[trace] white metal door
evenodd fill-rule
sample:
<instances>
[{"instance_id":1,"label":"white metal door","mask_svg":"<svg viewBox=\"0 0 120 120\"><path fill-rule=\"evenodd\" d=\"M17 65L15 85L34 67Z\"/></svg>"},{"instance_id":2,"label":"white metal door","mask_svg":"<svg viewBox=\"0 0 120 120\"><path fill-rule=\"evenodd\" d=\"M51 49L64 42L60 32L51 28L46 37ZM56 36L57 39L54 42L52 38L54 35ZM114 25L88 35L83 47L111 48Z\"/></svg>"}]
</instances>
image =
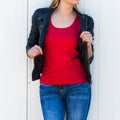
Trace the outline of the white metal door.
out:
<instances>
[{"instance_id":1,"label":"white metal door","mask_svg":"<svg viewBox=\"0 0 120 120\"><path fill-rule=\"evenodd\" d=\"M27 111L26 108L27 101L26 103L27 93L26 89L27 87L27 64L26 60L25 47L27 35L27 26L26 28L27 22L27 0L0 0L0 120L26 120Z\"/></svg>"},{"instance_id":2,"label":"white metal door","mask_svg":"<svg viewBox=\"0 0 120 120\"><path fill-rule=\"evenodd\" d=\"M33 61L26 56L25 48L27 40L31 25L31 18L33 13L35 9L48 6L52 0L0 0L0 114L0 120L43 120L42 113L40 105L39 92L39 80L32 82L31 79L31 74L33 66ZM120 18L119 14L120 8L119 9L120 0L113 1L115 0L94 0L90 1L86 0L80 0L80 4L78 6L82 12L90 15L94 18L95 26L95 39L94 43L95 51L95 57L94 61L91 66L91 70L93 75L92 92L92 98L91 105L88 117L88 120L120 120L120 108L119 110L120 102L120 96L119 92L120 76L119 72L120 70L120 56L119 51L120 37L119 33L120 23Z\"/></svg>"}]
</instances>

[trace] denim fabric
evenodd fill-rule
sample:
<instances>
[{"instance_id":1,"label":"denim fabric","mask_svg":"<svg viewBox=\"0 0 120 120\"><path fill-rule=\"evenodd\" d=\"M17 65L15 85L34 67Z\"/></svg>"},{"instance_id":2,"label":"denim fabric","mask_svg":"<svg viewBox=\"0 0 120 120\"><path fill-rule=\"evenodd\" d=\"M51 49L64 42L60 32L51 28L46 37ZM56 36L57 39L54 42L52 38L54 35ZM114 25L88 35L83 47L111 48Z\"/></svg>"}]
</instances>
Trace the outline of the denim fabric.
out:
<instances>
[{"instance_id":1,"label":"denim fabric","mask_svg":"<svg viewBox=\"0 0 120 120\"><path fill-rule=\"evenodd\" d=\"M88 82L81 82L83 83L79 83L64 85L54 85L44 84L40 84L39 88L40 92L40 98L43 114L44 120L64 120L65 113L66 115L66 120L86 120L87 118L88 113L90 105L91 97L91 84Z\"/></svg>"}]
</instances>

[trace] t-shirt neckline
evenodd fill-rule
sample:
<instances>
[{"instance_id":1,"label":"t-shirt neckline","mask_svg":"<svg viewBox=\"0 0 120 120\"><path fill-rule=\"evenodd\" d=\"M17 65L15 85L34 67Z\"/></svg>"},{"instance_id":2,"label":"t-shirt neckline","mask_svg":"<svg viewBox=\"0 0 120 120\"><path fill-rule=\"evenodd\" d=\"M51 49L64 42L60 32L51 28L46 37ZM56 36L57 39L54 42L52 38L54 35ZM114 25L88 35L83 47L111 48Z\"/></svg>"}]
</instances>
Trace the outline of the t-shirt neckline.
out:
<instances>
[{"instance_id":1,"label":"t-shirt neckline","mask_svg":"<svg viewBox=\"0 0 120 120\"><path fill-rule=\"evenodd\" d=\"M50 23L52 26L53 27L57 29L66 29L72 27L76 20L78 16L77 14L73 21L69 26L65 27L57 27L53 24L51 19L50 18Z\"/></svg>"}]
</instances>

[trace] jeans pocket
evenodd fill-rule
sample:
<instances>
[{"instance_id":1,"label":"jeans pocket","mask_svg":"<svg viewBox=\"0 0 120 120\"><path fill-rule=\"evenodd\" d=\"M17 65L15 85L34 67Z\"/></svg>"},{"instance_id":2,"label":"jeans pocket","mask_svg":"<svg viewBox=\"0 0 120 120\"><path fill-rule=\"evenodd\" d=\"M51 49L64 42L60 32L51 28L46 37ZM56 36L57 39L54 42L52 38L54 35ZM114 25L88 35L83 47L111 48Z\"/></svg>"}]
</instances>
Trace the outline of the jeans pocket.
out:
<instances>
[{"instance_id":1,"label":"jeans pocket","mask_svg":"<svg viewBox=\"0 0 120 120\"><path fill-rule=\"evenodd\" d=\"M51 84L48 84L40 83L39 89L40 91L40 93L46 93L44 94L49 93L53 92L56 88L56 86Z\"/></svg>"},{"instance_id":2,"label":"jeans pocket","mask_svg":"<svg viewBox=\"0 0 120 120\"><path fill-rule=\"evenodd\" d=\"M89 82L85 82L80 85L80 90L82 93L86 93L91 92L91 84Z\"/></svg>"}]
</instances>

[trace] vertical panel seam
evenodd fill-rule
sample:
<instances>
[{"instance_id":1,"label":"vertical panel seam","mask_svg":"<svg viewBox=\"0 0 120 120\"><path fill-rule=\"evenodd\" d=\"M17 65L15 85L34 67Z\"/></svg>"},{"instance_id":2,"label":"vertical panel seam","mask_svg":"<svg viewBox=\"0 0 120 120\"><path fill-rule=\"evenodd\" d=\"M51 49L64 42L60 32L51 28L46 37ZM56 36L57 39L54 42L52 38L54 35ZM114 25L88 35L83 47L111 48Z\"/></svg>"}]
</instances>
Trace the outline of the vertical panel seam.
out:
<instances>
[{"instance_id":1,"label":"vertical panel seam","mask_svg":"<svg viewBox=\"0 0 120 120\"><path fill-rule=\"evenodd\" d=\"M26 80L26 120L28 120L28 57L26 55L26 77L27 75ZM30 0L26 0L27 4L26 9L27 13L26 11L26 20L27 18L26 23L26 28L27 26L26 33L26 40L28 37L28 7L29 3L28 5L29 1Z\"/></svg>"},{"instance_id":2,"label":"vertical panel seam","mask_svg":"<svg viewBox=\"0 0 120 120\"><path fill-rule=\"evenodd\" d=\"M99 94L100 90L99 92L100 88L100 85L99 87L100 84L99 85L100 80L100 66L99 68L100 62L100 55L99 57L100 53L100 43L99 45L100 41L100 0L98 0L98 11L99 13L98 18L99 16L98 23L99 23L98 30L98 39L99 37L98 42L98 93L97 100L98 98L98 103L97 110L98 108L97 113L97 119L99 120L99 113L100 107L99 109L100 105L100 101L99 96L100 98L100 92Z\"/></svg>"}]
</instances>

